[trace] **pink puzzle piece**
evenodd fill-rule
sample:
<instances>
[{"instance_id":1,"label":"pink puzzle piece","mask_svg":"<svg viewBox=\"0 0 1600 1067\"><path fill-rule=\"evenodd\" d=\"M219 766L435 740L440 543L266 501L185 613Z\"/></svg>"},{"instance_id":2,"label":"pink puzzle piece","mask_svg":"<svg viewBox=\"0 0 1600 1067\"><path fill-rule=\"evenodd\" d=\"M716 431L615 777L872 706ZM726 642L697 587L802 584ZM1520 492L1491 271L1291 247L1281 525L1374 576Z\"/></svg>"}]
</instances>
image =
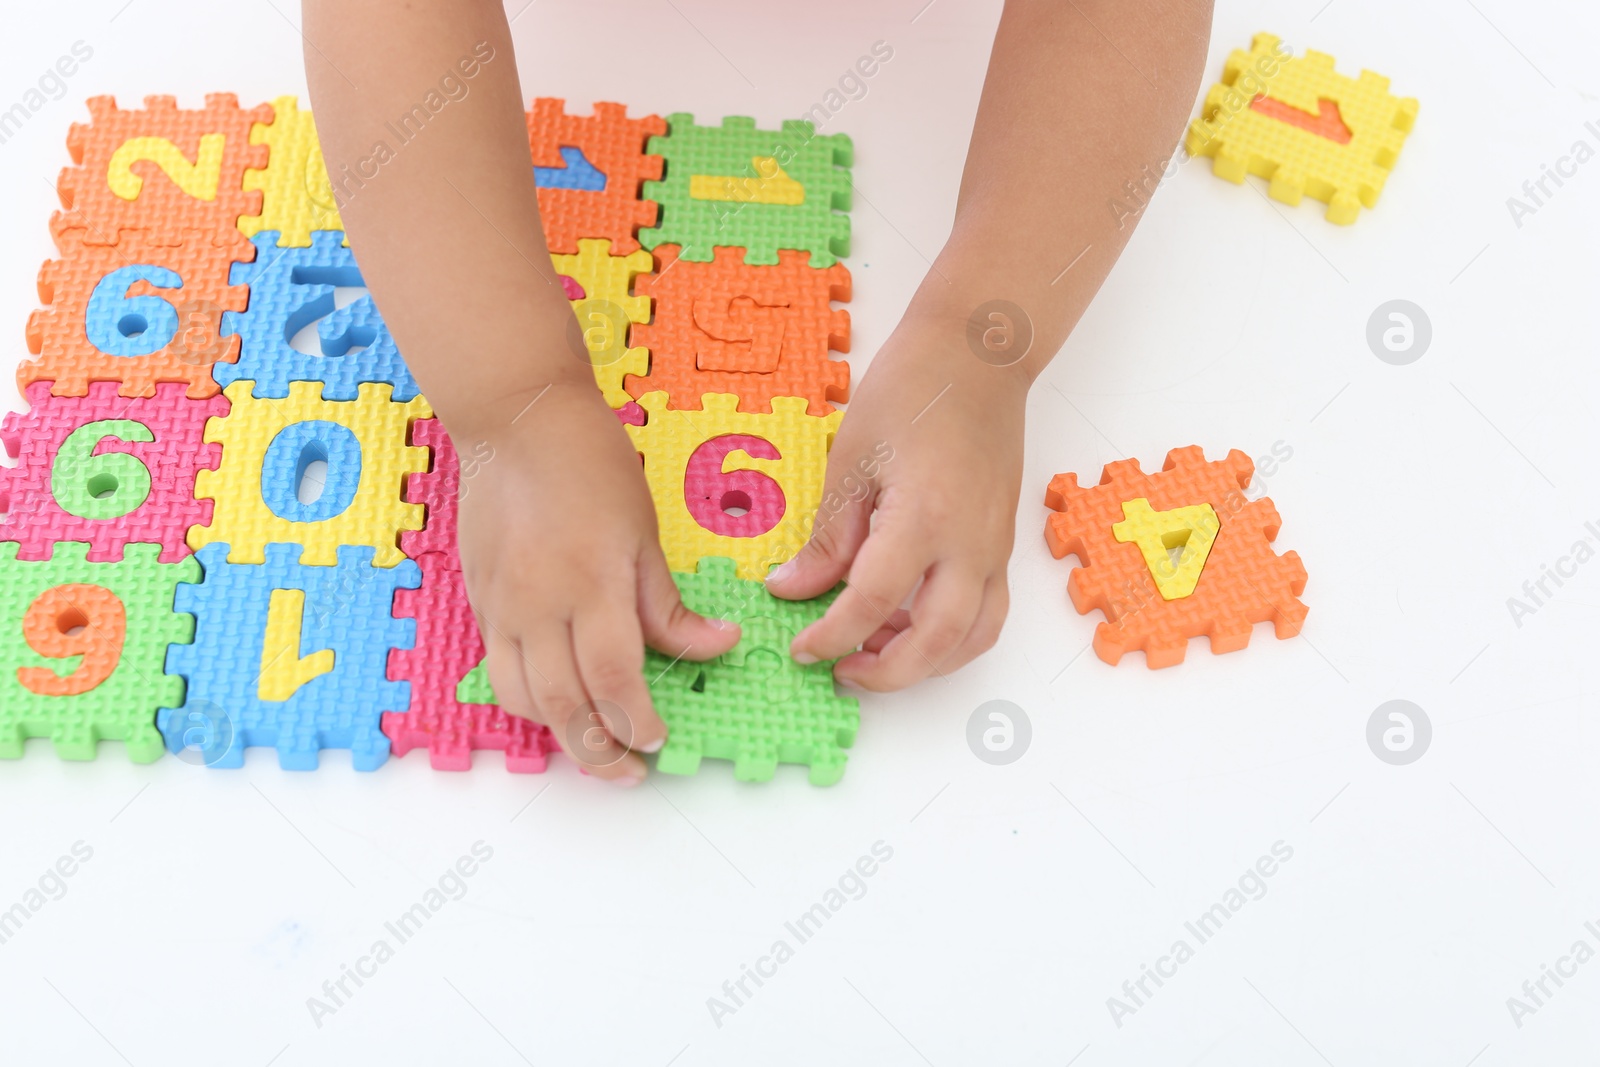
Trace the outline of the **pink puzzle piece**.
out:
<instances>
[{"instance_id":1,"label":"pink puzzle piece","mask_svg":"<svg viewBox=\"0 0 1600 1067\"><path fill-rule=\"evenodd\" d=\"M434 770L470 770L472 749L504 750L508 772L543 773L550 753L559 749L547 727L509 715L493 704L463 704L456 699L457 685L483 659L485 652L454 554L430 552L417 559L423 575L419 589L397 589L394 601L394 617L418 620L414 648L390 650L387 678L410 683L410 710L403 713L385 712L381 725L397 758L414 748L426 747Z\"/></svg>"},{"instance_id":2,"label":"pink puzzle piece","mask_svg":"<svg viewBox=\"0 0 1600 1067\"><path fill-rule=\"evenodd\" d=\"M0 424L0 438L18 466L0 471L0 542L19 542L19 560L48 560L57 541L87 541L89 561L121 561L125 544L159 543L161 562L174 562L191 554L184 540L190 526L210 523L213 501L194 497L195 473L219 466L221 445L202 442L206 420L228 414L229 400L219 394L199 401L186 397L184 383L159 383L152 398L119 397L117 382L91 382L86 397L51 396L51 381L31 382L24 392L31 410L7 414Z\"/></svg>"}]
</instances>

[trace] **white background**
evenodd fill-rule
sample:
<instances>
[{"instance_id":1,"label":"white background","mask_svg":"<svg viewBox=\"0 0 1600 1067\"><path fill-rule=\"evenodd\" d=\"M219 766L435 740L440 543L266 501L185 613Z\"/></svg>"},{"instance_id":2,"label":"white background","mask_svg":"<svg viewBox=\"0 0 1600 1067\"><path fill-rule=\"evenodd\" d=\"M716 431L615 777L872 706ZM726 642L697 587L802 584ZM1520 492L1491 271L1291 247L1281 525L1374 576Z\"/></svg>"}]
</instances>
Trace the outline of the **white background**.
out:
<instances>
[{"instance_id":1,"label":"white background","mask_svg":"<svg viewBox=\"0 0 1600 1067\"><path fill-rule=\"evenodd\" d=\"M1598 148L1600 15L1583 3L1311 1L1220 4L1206 80L1260 28L1388 76L1422 111L1378 208L1347 228L1211 177L1207 160L1185 164L1163 188L1109 282L1032 398L1009 622L999 648L955 677L863 703L860 737L841 785L815 790L796 767L766 785L735 784L728 764L618 792L558 761L545 776L508 776L492 752L469 774L434 773L420 751L366 776L333 751L315 774L280 772L271 750L252 750L243 771L211 772L171 759L132 767L113 744L93 764L60 763L42 741L0 771L0 908L8 907L79 839L95 850L68 888L0 950L0 1032L5 1062L151 1065L392 1063L731 1064L1580 1064L1600 1054L1600 961L1587 965L1518 1029L1505 1002L1600 919L1593 655L1600 564L1591 564L1518 628L1505 602L1600 520L1594 452L1600 162L1592 162L1518 229L1505 201L1581 138ZM812 7L540 0L514 23L524 93L626 101L637 113L753 114L765 126L803 113L878 39L895 57L825 129L855 137L854 341L857 375L887 334L946 233L998 5L916 0ZM1305 634L1216 658L1197 641L1181 668L1151 673L1136 654L1114 669L1084 651L1098 617L1077 616L1041 537L1048 477L1135 455L1153 470L1173 445L1266 454L1279 441L1294 451L1266 485L1285 519L1278 547L1301 552L1310 574ZM69 122L86 119L82 98L233 91L247 104L304 89L297 11L288 3L111 3L31 5L0 36L0 108L81 38L95 57L0 153L0 315L19 359ZM305 1004L479 839L494 855L454 901L318 1029ZM714 1026L706 1000L753 962L877 840L894 858L738 1012ZM1294 858L1119 1029L1105 1002L1158 956L1280 839ZM1364 340L1368 315L1394 297L1417 302L1433 322L1433 346L1409 367L1380 363ZM1387 766L1366 745L1367 717L1392 698L1415 700L1432 720L1432 747L1411 766ZM989 699L1013 700L1032 720L1032 747L1012 766L980 763L964 740L969 715Z\"/></svg>"}]
</instances>

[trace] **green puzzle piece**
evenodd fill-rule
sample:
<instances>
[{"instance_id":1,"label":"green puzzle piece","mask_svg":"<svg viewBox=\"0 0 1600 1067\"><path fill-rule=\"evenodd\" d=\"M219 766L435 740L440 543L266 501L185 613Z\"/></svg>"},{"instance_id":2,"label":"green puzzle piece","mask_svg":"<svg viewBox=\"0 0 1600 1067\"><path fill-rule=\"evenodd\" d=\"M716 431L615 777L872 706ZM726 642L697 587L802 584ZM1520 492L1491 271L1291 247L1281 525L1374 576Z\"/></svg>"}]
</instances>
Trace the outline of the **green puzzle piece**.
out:
<instances>
[{"instance_id":1,"label":"green puzzle piece","mask_svg":"<svg viewBox=\"0 0 1600 1067\"><path fill-rule=\"evenodd\" d=\"M830 661L802 666L789 656L788 645L801 629L822 617L837 591L807 602L784 601L770 595L762 582L736 578L733 561L723 558L702 559L695 574L673 574L686 606L702 615L739 622L743 630L739 645L714 661L696 662L647 651L645 668L656 710L668 727L669 739L657 758L657 769L668 774L695 774L703 758L733 760L736 780L770 781L779 763L809 764L809 780L816 785L834 784L841 776L859 724L858 701L835 693ZM495 703L485 668L481 662L458 684L457 699L464 703Z\"/></svg>"},{"instance_id":2,"label":"green puzzle piece","mask_svg":"<svg viewBox=\"0 0 1600 1067\"><path fill-rule=\"evenodd\" d=\"M61 542L47 561L18 561L16 543L0 543L0 747L0 758L20 758L27 737L50 737L59 757L75 761L95 758L98 740L123 741L130 760L142 763L160 758L165 746L156 725L157 709L180 707L184 698L184 679L163 673L168 645L193 641L193 616L172 610L177 583L201 581L201 567L193 557L173 563L159 563L160 544L128 544L121 561L88 562L86 543Z\"/></svg>"},{"instance_id":3,"label":"green puzzle piece","mask_svg":"<svg viewBox=\"0 0 1600 1067\"><path fill-rule=\"evenodd\" d=\"M849 253L850 223L848 214L852 201L851 166L854 146L846 134L819 135L810 121L787 120L779 132L758 130L752 117L726 117L720 127L696 126L690 113L668 115L668 135L650 137L647 152L665 157L665 180L645 182L643 196L660 204L660 224L640 230L639 241L648 250L663 244L682 245L681 259L699 262L712 262L714 246L743 246L746 264L776 265L780 248L809 251L811 266L824 268Z\"/></svg>"}]
</instances>

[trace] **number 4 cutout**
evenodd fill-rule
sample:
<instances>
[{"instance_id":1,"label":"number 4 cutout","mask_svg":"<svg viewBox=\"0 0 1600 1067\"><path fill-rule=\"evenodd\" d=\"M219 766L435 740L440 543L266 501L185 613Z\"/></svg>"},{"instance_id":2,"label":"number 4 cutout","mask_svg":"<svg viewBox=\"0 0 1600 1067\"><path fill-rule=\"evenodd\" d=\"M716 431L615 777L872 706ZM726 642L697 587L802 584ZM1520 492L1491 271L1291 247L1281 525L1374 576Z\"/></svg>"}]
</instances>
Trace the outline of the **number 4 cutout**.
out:
<instances>
[{"instance_id":1,"label":"number 4 cutout","mask_svg":"<svg viewBox=\"0 0 1600 1067\"><path fill-rule=\"evenodd\" d=\"M282 702L290 700L300 688L315 678L333 671L335 659L333 650L323 649L302 657L299 653L303 628L305 591L298 589L274 589L271 593L262 651L262 667L258 681L258 696L261 701Z\"/></svg>"},{"instance_id":2,"label":"number 4 cutout","mask_svg":"<svg viewBox=\"0 0 1600 1067\"><path fill-rule=\"evenodd\" d=\"M1112 530L1116 541L1136 543L1161 595L1166 600L1183 599L1194 592L1220 526L1210 504L1191 505L1158 512L1152 509L1146 497L1123 502L1124 521L1114 524Z\"/></svg>"}]
</instances>

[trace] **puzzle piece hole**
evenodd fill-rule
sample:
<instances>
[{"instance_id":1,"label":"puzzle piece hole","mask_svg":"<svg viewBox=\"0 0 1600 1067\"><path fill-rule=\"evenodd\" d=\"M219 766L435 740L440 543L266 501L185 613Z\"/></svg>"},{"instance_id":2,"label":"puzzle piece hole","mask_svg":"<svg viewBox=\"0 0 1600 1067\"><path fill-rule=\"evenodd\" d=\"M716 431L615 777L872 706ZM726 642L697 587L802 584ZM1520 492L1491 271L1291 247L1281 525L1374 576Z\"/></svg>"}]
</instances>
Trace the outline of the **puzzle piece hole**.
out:
<instances>
[{"instance_id":1,"label":"puzzle piece hole","mask_svg":"<svg viewBox=\"0 0 1600 1067\"><path fill-rule=\"evenodd\" d=\"M119 487L119 483L114 473L102 472L91 476L86 483L86 489L90 496L97 499L104 499L115 495Z\"/></svg>"},{"instance_id":2,"label":"puzzle piece hole","mask_svg":"<svg viewBox=\"0 0 1600 1067\"><path fill-rule=\"evenodd\" d=\"M699 693L704 693L706 688L707 677L705 669L699 670L695 679L690 687L692 691Z\"/></svg>"},{"instance_id":3,"label":"puzzle piece hole","mask_svg":"<svg viewBox=\"0 0 1600 1067\"><path fill-rule=\"evenodd\" d=\"M118 321L117 329L125 338L139 338L149 329L149 323L144 315L136 313L124 314Z\"/></svg>"},{"instance_id":4,"label":"puzzle piece hole","mask_svg":"<svg viewBox=\"0 0 1600 1067\"><path fill-rule=\"evenodd\" d=\"M59 612L55 621L56 628L63 635L73 637L81 635L90 623L87 616L77 605L68 605Z\"/></svg>"},{"instance_id":5,"label":"puzzle piece hole","mask_svg":"<svg viewBox=\"0 0 1600 1067\"><path fill-rule=\"evenodd\" d=\"M297 502L306 505L314 504L322 495L326 484L328 466L327 453L320 442L311 441L303 448L297 466L295 486Z\"/></svg>"},{"instance_id":6,"label":"puzzle piece hole","mask_svg":"<svg viewBox=\"0 0 1600 1067\"><path fill-rule=\"evenodd\" d=\"M722 495L720 502L720 507L724 514L734 517L742 517L750 512L753 502L749 494L740 490L730 490Z\"/></svg>"}]
</instances>

